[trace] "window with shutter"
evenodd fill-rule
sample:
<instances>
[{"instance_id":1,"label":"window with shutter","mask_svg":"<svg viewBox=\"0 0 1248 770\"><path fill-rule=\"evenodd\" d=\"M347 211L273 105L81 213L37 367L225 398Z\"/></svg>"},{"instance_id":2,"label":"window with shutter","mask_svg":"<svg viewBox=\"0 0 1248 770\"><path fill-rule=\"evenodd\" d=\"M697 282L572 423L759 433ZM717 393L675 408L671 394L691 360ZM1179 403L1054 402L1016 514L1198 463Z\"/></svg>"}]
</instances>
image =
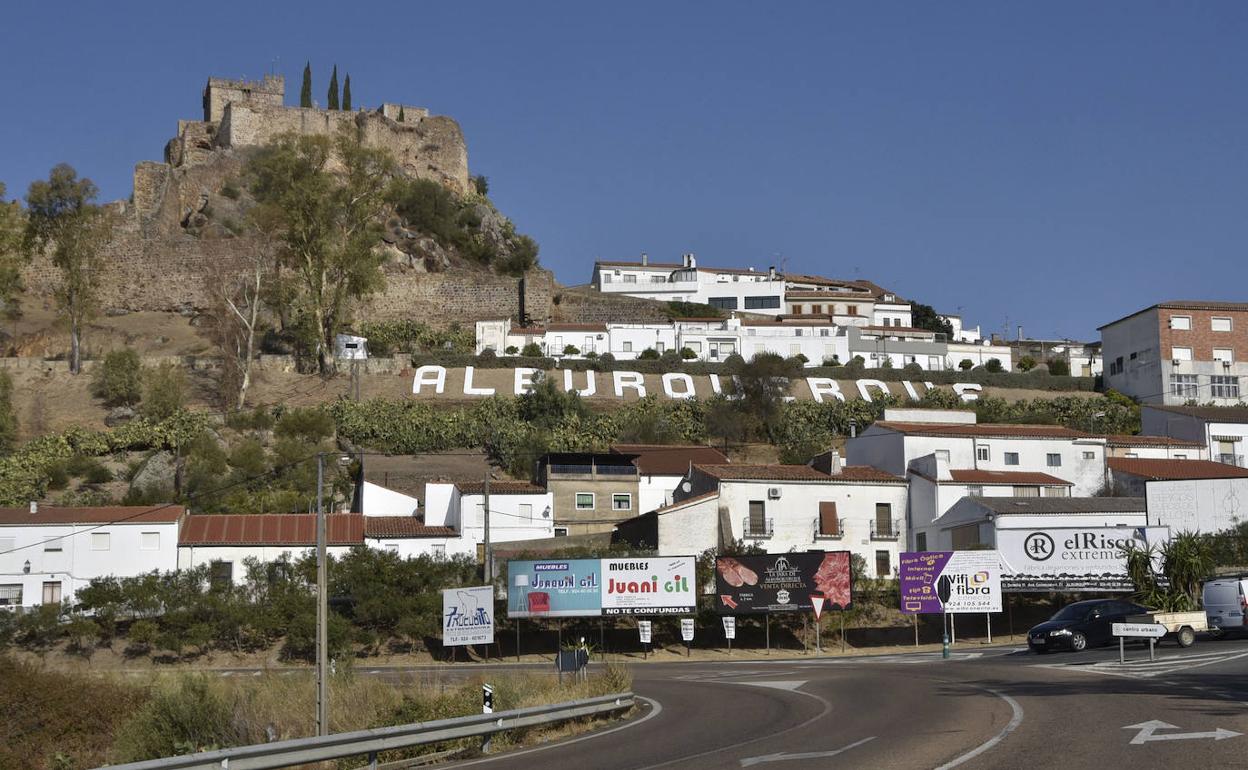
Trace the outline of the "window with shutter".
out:
<instances>
[{"instance_id":1,"label":"window with shutter","mask_svg":"<svg viewBox=\"0 0 1248 770\"><path fill-rule=\"evenodd\" d=\"M819 516L820 534L825 535L836 535L840 534L838 514L837 513L837 504L833 501L821 501L819 504Z\"/></svg>"}]
</instances>

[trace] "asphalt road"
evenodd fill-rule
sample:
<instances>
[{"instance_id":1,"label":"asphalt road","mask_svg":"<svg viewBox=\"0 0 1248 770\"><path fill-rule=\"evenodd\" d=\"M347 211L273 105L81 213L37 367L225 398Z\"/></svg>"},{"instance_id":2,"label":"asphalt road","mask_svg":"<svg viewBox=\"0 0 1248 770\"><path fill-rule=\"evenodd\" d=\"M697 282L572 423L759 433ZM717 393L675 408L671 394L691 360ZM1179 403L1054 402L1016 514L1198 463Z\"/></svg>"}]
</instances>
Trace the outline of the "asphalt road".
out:
<instances>
[{"instance_id":1,"label":"asphalt road","mask_svg":"<svg viewBox=\"0 0 1248 770\"><path fill-rule=\"evenodd\" d=\"M1190 649L1162 646L1151 663L1146 648L1128 647L1128 664L1119 665L1117 648L1036 656L1022 649L959 650L947 661L932 652L874 657L695 663L655 663L634 666L634 691L646 701L638 717L598 733L514 753L459 763L454 767L511 768L715 768L752 767L803 770L807 768L1081 768L1240 767L1248 765L1248 640L1202 641Z\"/></svg>"}]
</instances>

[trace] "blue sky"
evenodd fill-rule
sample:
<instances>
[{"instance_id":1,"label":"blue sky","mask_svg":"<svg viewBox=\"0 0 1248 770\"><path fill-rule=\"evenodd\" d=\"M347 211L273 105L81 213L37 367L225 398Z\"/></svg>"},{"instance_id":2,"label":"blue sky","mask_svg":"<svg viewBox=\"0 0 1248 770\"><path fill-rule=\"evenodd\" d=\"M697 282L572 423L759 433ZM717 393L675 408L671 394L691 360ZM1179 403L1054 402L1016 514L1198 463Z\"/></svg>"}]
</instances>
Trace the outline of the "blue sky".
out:
<instances>
[{"instance_id":1,"label":"blue sky","mask_svg":"<svg viewBox=\"0 0 1248 770\"><path fill-rule=\"evenodd\" d=\"M586 282L595 258L671 258L692 250L704 265L757 266L869 279L998 332L1022 324L1029 336L1096 338L1096 326L1164 298L1248 299L1248 2L956 3L541 3L219 3L185 8L164 3L26 3L7 6L0 44L10 64L0 131L0 176L12 196L63 160L97 181L106 199L128 197L133 163L159 157L179 118L197 118L207 75L258 77L273 68L288 78L288 104L296 101L303 62L312 60L317 98L323 99L331 64L351 73L356 106L398 100L458 118L466 134L472 171L488 175L496 205L542 245L542 262L567 284Z\"/></svg>"}]
</instances>

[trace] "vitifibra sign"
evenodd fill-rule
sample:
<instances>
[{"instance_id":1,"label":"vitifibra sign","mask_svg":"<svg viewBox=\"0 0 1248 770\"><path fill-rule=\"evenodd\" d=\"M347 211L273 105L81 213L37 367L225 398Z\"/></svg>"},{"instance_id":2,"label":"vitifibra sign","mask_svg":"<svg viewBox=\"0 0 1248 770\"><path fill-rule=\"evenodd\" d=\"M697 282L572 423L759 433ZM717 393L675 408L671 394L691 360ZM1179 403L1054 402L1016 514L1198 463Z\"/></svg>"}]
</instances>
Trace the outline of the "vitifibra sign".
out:
<instances>
[{"instance_id":1,"label":"vitifibra sign","mask_svg":"<svg viewBox=\"0 0 1248 770\"><path fill-rule=\"evenodd\" d=\"M490 644L494 641L493 587L488 586L445 589L442 591L443 603L443 646Z\"/></svg>"},{"instance_id":2,"label":"vitifibra sign","mask_svg":"<svg viewBox=\"0 0 1248 770\"><path fill-rule=\"evenodd\" d=\"M586 617L608 615L676 615L691 613L696 606L695 556L560 560L525 560L508 562L508 616L513 618L536 617Z\"/></svg>"},{"instance_id":3,"label":"vitifibra sign","mask_svg":"<svg viewBox=\"0 0 1248 770\"><path fill-rule=\"evenodd\" d=\"M907 613L967 613L1000 612L1002 608L1000 557L996 551L946 551L942 552L903 552L899 559L900 609Z\"/></svg>"}]
</instances>

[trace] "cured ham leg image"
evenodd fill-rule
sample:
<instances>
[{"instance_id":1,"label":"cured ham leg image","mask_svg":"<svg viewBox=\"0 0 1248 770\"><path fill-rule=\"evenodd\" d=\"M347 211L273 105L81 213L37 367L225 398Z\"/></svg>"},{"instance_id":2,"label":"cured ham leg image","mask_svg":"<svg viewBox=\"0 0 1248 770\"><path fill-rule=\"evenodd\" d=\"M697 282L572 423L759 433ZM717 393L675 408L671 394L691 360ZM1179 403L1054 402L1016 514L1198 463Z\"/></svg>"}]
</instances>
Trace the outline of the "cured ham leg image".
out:
<instances>
[{"instance_id":1,"label":"cured ham leg image","mask_svg":"<svg viewBox=\"0 0 1248 770\"><path fill-rule=\"evenodd\" d=\"M758 585L758 574L743 565L737 560L730 557L722 557L717 560L717 568L721 576L730 586L739 588L744 585Z\"/></svg>"},{"instance_id":2,"label":"cured ham leg image","mask_svg":"<svg viewBox=\"0 0 1248 770\"><path fill-rule=\"evenodd\" d=\"M848 552L836 552L826 554L814 576L815 589L823 594L830 606L848 607L851 602L851 578Z\"/></svg>"}]
</instances>

